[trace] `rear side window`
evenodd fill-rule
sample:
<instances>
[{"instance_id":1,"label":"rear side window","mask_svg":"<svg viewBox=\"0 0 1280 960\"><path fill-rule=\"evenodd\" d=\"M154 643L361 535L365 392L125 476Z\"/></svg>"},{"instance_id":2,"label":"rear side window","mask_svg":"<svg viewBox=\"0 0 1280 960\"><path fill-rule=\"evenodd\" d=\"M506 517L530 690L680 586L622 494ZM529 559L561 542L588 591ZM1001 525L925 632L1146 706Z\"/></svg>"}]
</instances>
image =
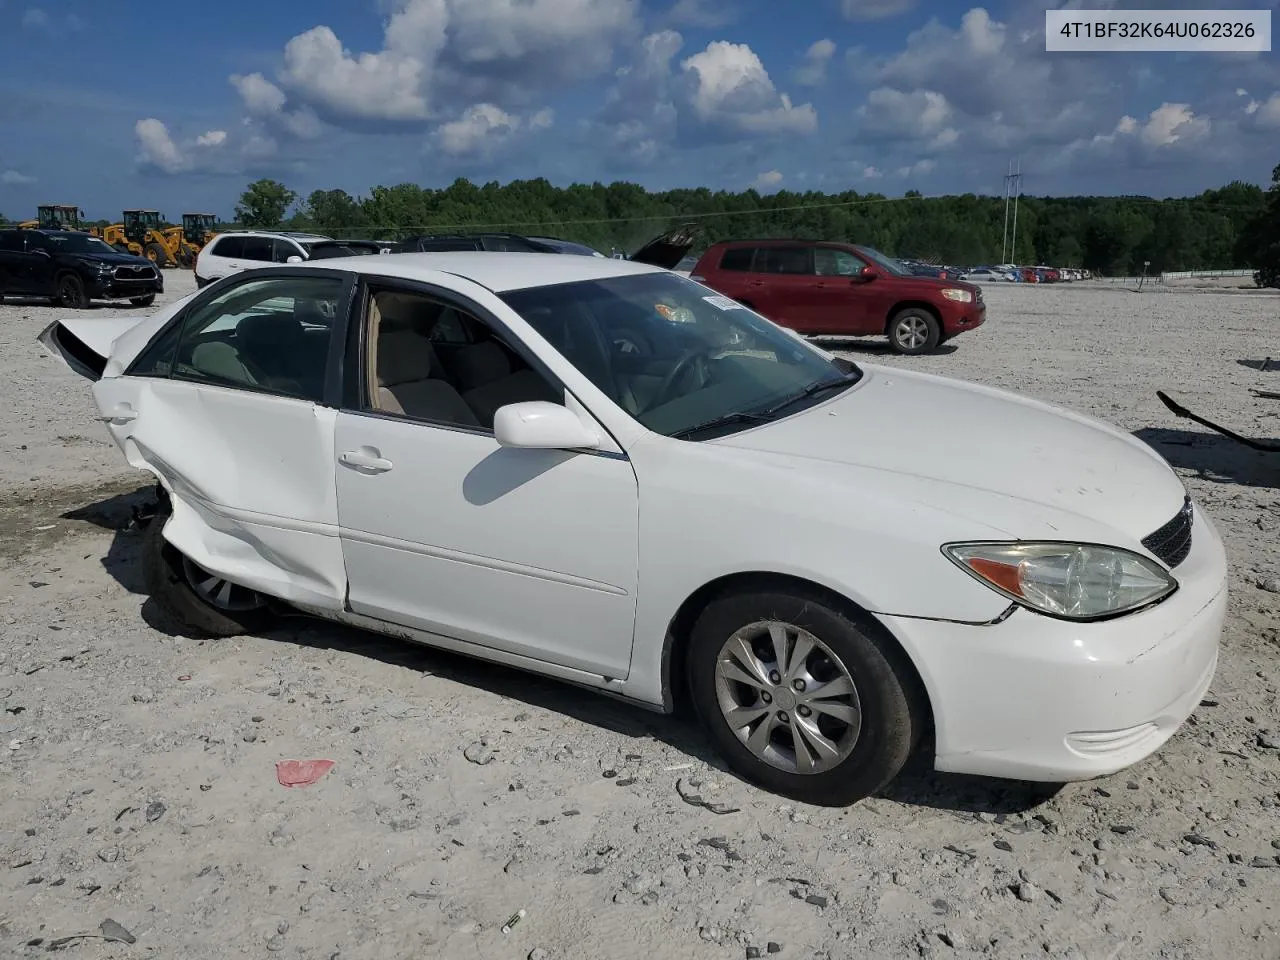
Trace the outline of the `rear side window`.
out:
<instances>
[{"instance_id":1,"label":"rear side window","mask_svg":"<svg viewBox=\"0 0 1280 960\"><path fill-rule=\"evenodd\" d=\"M240 284L192 308L178 323L170 325L129 370L129 375L156 376L275 394L320 403L323 398L333 320L345 303L346 283L339 278L321 277L277 277Z\"/></svg>"},{"instance_id":2,"label":"rear side window","mask_svg":"<svg viewBox=\"0 0 1280 960\"><path fill-rule=\"evenodd\" d=\"M243 238L244 248L241 258L257 261L270 262L274 261L273 242L272 238L266 237L251 236Z\"/></svg>"},{"instance_id":3,"label":"rear side window","mask_svg":"<svg viewBox=\"0 0 1280 960\"><path fill-rule=\"evenodd\" d=\"M762 248L758 251L754 265L756 272L779 274L798 275L813 274L812 250L806 247L787 246L783 247Z\"/></svg>"},{"instance_id":4,"label":"rear side window","mask_svg":"<svg viewBox=\"0 0 1280 960\"><path fill-rule=\"evenodd\" d=\"M238 259L244 256L244 237L228 236L217 239L211 253L216 256Z\"/></svg>"},{"instance_id":5,"label":"rear side window","mask_svg":"<svg viewBox=\"0 0 1280 960\"><path fill-rule=\"evenodd\" d=\"M720 270L747 272L751 271L753 258L756 252L754 248L727 248L722 255L719 266Z\"/></svg>"},{"instance_id":6,"label":"rear side window","mask_svg":"<svg viewBox=\"0 0 1280 960\"><path fill-rule=\"evenodd\" d=\"M415 246L418 251L424 252L475 251L481 249L479 241L465 238L420 238Z\"/></svg>"}]
</instances>

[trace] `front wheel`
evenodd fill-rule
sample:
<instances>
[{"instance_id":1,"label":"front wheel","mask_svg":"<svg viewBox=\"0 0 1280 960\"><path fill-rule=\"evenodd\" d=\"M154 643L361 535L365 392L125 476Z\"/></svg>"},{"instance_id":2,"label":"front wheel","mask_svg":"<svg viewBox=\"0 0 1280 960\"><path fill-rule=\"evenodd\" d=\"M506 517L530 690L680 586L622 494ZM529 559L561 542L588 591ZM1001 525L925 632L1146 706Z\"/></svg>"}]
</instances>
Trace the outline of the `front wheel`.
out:
<instances>
[{"instance_id":1,"label":"front wheel","mask_svg":"<svg viewBox=\"0 0 1280 960\"><path fill-rule=\"evenodd\" d=\"M859 622L821 598L798 592L747 592L725 595L708 604L693 627L687 664L692 698L704 727L729 765L744 778L774 792L807 803L830 806L850 805L881 789L898 774L917 744L925 721L918 686L902 652L872 624Z\"/></svg>"},{"instance_id":2,"label":"front wheel","mask_svg":"<svg viewBox=\"0 0 1280 960\"><path fill-rule=\"evenodd\" d=\"M272 618L264 597L253 590L237 585L204 569L185 556L164 538L162 530L170 514L167 509L157 513L146 527L142 553L143 579L148 593L167 617L191 636L221 638L256 632L268 626Z\"/></svg>"},{"instance_id":3,"label":"front wheel","mask_svg":"<svg viewBox=\"0 0 1280 960\"><path fill-rule=\"evenodd\" d=\"M130 298L131 305L139 307L147 307L152 305L155 301L156 295L153 293L145 296Z\"/></svg>"},{"instance_id":4,"label":"front wheel","mask_svg":"<svg viewBox=\"0 0 1280 960\"><path fill-rule=\"evenodd\" d=\"M70 274L64 276L59 280L57 288L57 299L61 306L71 309L84 309L88 307L90 302L85 292L83 283L77 276Z\"/></svg>"},{"instance_id":5,"label":"front wheel","mask_svg":"<svg viewBox=\"0 0 1280 960\"><path fill-rule=\"evenodd\" d=\"M908 355L917 355L929 352L937 347L941 338L941 327L936 317L927 311L919 308L908 308L896 314L890 323L888 332L891 345L897 353Z\"/></svg>"}]
</instances>

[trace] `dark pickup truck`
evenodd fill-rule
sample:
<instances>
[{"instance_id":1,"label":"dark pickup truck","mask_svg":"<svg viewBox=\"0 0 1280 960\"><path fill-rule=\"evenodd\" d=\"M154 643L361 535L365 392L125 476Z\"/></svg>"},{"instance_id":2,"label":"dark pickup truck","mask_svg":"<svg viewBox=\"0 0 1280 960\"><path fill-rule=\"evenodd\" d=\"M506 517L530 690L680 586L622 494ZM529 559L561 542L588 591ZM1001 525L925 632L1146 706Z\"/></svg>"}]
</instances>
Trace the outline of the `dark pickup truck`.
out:
<instances>
[{"instance_id":1,"label":"dark pickup truck","mask_svg":"<svg viewBox=\"0 0 1280 960\"><path fill-rule=\"evenodd\" d=\"M136 306L149 306L163 289L163 279L159 270L146 258L121 253L102 240L88 233L73 231L23 229L0 231L0 300L5 296L46 298L72 309L86 308L94 299L125 300Z\"/></svg>"}]
</instances>

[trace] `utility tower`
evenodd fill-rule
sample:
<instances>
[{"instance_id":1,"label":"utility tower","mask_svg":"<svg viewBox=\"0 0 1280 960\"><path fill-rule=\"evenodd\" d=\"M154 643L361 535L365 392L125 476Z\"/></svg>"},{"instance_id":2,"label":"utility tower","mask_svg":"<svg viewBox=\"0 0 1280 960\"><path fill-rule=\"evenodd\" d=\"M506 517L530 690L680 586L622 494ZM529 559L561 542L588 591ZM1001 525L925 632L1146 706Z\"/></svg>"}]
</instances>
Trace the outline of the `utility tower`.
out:
<instances>
[{"instance_id":1,"label":"utility tower","mask_svg":"<svg viewBox=\"0 0 1280 960\"><path fill-rule=\"evenodd\" d=\"M1017 207L1021 184L1020 157L1015 160L1010 160L1007 174L1004 179L1006 204L1005 213L1004 234L1002 244L1002 263L1009 263L1016 252ZM1012 243L1010 236L1010 203L1011 199L1013 211L1012 234Z\"/></svg>"}]
</instances>

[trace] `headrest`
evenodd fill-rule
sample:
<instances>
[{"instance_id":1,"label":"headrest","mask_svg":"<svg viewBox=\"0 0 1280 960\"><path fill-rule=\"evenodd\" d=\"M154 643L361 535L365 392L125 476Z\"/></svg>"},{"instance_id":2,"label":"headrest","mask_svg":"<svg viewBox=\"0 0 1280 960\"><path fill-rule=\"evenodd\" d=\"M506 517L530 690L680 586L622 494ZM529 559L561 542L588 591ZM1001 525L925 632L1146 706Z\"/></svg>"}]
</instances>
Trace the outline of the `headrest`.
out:
<instances>
[{"instance_id":1,"label":"headrest","mask_svg":"<svg viewBox=\"0 0 1280 960\"><path fill-rule=\"evenodd\" d=\"M442 309L438 304L417 295L386 291L375 294L376 305L381 317L379 326L384 330L413 330L426 336Z\"/></svg>"},{"instance_id":2,"label":"headrest","mask_svg":"<svg viewBox=\"0 0 1280 960\"><path fill-rule=\"evenodd\" d=\"M469 390L501 379L511 374L511 365L508 357L502 348L493 340L486 340L462 349L454 356L453 367L456 378L462 390Z\"/></svg>"},{"instance_id":3,"label":"headrest","mask_svg":"<svg viewBox=\"0 0 1280 960\"><path fill-rule=\"evenodd\" d=\"M384 387L391 387L406 383L426 380L437 365L435 351L427 339L409 331L393 330L379 336L377 343L377 369L379 384Z\"/></svg>"},{"instance_id":4,"label":"headrest","mask_svg":"<svg viewBox=\"0 0 1280 960\"><path fill-rule=\"evenodd\" d=\"M258 352L280 350L293 350L306 336L301 324L293 315L273 313L246 317L236 326L236 341L239 348Z\"/></svg>"}]
</instances>

